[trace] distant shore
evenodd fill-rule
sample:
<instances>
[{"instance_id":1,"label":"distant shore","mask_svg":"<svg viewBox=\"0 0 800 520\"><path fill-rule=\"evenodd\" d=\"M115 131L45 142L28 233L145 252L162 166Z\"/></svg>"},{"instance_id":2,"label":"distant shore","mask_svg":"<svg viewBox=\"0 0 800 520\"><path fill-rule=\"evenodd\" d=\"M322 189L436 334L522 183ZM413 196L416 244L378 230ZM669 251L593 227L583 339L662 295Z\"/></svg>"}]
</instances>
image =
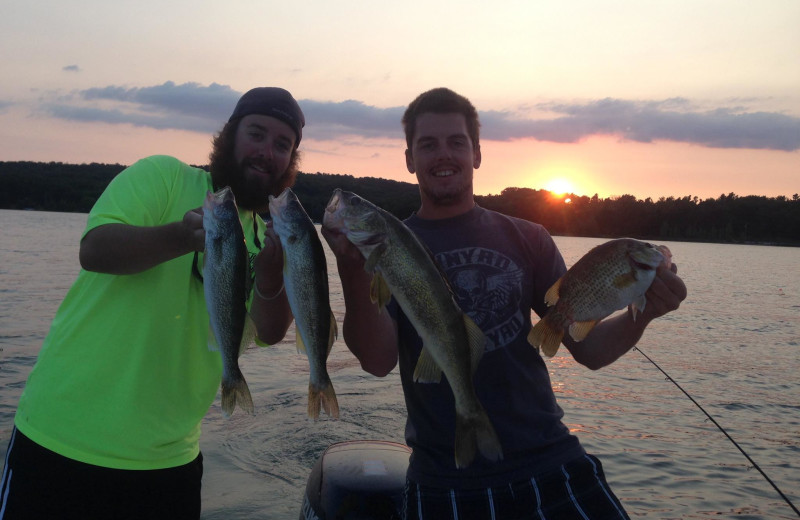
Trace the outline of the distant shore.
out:
<instances>
[{"instance_id":1,"label":"distant shore","mask_svg":"<svg viewBox=\"0 0 800 520\"><path fill-rule=\"evenodd\" d=\"M595 195L591 197L572 194L557 195L545 190L509 187L496 195L477 195L477 203L485 208L541 224L553 235L606 238L627 237L655 240L784 246L800 247L800 194L790 197L740 196L732 193L713 199L702 200L695 196L665 197L641 200L629 195L602 199ZM87 213L107 185L126 166L117 164L74 164L0 161L0 209L8 209ZM299 173L293 189L313 220L320 222L332 191L337 188L355 192L402 219L413 213L421 205L417 184L379 178L323 173Z\"/></svg>"}]
</instances>

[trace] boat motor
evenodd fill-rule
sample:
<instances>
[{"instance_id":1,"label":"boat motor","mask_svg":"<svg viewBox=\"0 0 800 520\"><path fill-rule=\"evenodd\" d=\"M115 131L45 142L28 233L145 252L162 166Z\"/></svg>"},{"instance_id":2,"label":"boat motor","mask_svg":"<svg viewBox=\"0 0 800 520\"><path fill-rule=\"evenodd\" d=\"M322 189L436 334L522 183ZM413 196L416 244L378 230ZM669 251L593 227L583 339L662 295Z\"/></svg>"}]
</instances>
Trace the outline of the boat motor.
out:
<instances>
[{"instance_id":1,"label":"boat motor","mask_svg":"<svg viewBox=\"0 0 800 520\"><path fill-rule=\"evenodd\" d=\"M386 441L346 441L330 445L318 459L314 465L308 480L299 519L304 520L400 520L406 473L411 450L407 445Z\"/></svg>"}]
</instances>

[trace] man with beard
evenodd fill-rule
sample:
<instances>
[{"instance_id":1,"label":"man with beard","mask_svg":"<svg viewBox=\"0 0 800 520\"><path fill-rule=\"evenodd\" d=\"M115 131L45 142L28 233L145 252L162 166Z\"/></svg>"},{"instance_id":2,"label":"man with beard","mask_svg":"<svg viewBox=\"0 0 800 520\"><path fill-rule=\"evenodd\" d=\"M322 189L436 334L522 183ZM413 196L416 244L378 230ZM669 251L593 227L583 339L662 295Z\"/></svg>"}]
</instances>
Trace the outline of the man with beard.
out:
<instances>
[{"instance_id":1,"label":"man with beard","mask_svg":"<svg viewBox=\"0 0 800 520\"><path fill-rule=\"evenodd\" d=\"M478 113L469 100L448 89L441 88L422 93L409 105L402 119L407 143L405 160L408 171L417 176L422 206L404 222L432 252L454 290L463 311L475 319L486 335L485 350L473 378L476 392L494 426L503 449L503 460L491 461L478 456L469 466L457 469L454 459L455 406L453 394L444 378L440 383L416 383L413 376L422 347L420 336L394 301L384 313L370 302L370 274L364 271L364 258L343 234L323 228L323 234L336 255L346 309L343 326L344 341L367 372L384 377L399 363L407 410L406 441L413 450L407 474L404 518L409 519L626 519L626 512L607 485L599 459L587 454L578 440L561 421L563 412L556 402L547 367L539 353L527 342L532 310L542 317L546 311L544 294L567 269L553 240L542 226L480 208L473 197L473 173L481 164ZM673 270L660 266L648 292L646 310L634 321L630 314L619 314L600 323L578 344L565 335L564 344L576 361L594 370L610 364L634 346L652 320L675 309L686 296L686 287ZM486 306L487 293L491 292L491 306Z\"/></svg>"},{"instance_id":2,"label":"man with beard","mask_svg":"<svg viewBox=\"0 0 800 520\"><path fill-rule=\"evenodd\" d=\"M209 321L197 253L204 251L205 236L201 206L207 193L229 185L235 195L249 253L252 288L247 304L261 342L273 344L282 339L292 319L282 280L283 257L279 239L256 213L268 211L268 198L294 183L305 115L288 91L265 86L251 90L240 99L227 123L214 140L209 172L189 166L172 157L154 156L139 161L116 176L91 210L80 246L81 272L59 308L19 402L0 491L0 519L41 518L119 519L130 518L198 519L200 515L202 459L199 448L200 423L215 398L221 377L221 354L208 349Z\"/></svg>"}]
</instances>

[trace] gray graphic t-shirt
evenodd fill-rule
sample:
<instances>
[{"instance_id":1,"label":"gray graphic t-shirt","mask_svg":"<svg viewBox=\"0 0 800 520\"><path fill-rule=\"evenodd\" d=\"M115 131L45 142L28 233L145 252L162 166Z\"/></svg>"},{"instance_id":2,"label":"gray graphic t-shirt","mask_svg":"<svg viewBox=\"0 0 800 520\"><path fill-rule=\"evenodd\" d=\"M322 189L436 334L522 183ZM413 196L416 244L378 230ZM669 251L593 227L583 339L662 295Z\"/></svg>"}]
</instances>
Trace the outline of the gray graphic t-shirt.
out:
<instances>
[{"instance_id":1,"label":"gray graphic t-shirt","mask_svg":"<svg viewBox=\"0 0 800 520\"><path fill-rule=\"evenodd\" d=\"M408 412L405 441L414 449L408 476L421 484L459 488L495 486L545 472L584 453L578 441L561 422L563 412L556 402L545 362L526 339L531 326L531 309L541 316L546 312L544 293L567 269L551 237L542 226L477 207L467 213L450 219L431 221L412 216L404 222L431 251L451 286L457 303L476 323L486 335L485 351L474 378L476 391L498 434L504 451L504 461L491 463L478 455L472 465L460 470L455 468L453 451L455 424L454 398L445 377L437 384L413 382L413 371L422 346L420 338L409 321L395 304L390 309L397 318L400 338L400 370Z\"/></svg>"}]
</instances>

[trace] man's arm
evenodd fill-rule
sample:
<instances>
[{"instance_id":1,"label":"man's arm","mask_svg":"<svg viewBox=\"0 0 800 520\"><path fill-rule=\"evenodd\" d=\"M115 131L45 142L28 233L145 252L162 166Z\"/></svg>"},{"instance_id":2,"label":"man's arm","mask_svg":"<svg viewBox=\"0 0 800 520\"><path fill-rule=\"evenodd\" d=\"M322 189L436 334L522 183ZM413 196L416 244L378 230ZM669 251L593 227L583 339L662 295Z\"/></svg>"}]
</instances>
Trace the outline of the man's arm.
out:
<instances>
[{"instance_id":1,"label":"man's arm","mask_svg":"<svg viewBox=\"0 0 800 520\"><path fill-rule=\"evenodd\" d=\"M644 311L633 320L630 309L626 312L600 322L582 342L575 342L566 333L563 342L576 361L593 370L599 369L612 363L635 346L642 336L645 329L652 320L677 309L687 295L687 289L681 278L677 276L677 266L673 263L671 269L660 265L656 272L656 277L646 294L646 303Z\"/></svg>"},{"instance_id":2,"label":"man's arm","mask_svg":"<svg viewBox=\"0 0 800 520\"><path fill-rule=\"evenodd\" d=\"M386 376L396 365L398 360L398 341L397 324L385 309L381 309L369 299L371 275L364 270L364 259L358 249L349 242L345 236L323 228L322 233L335 255L345 303L345 315L343 323L343 337L347 346L360 362L363 370L380 377Z\"/></svg>"},{"instance_id":3,"label":"man's arm","mask_svg":"<svg viewBox=\"0 0 800 520\"><path fill-rule=\"evenodd\" d=\"M202 210L198 208L186 213L181 221L154 227L145 227L122 224L105 224L90 230L81 241L79 256L82 267L86 270L109 274L135 274L194 251L203 252L205 245L205 233L203 226ZM279 240L272 230L268 228L264 247L256 258L255 265L257 286L260 293L269 299L254 296L250 311L259 339L268 344L275 344L282 340L293 319L285 292L282 288L282 251Z\"/></svg>"},{"instance_id":4,"label":"man's arm","mask_svg":"<svg viewBox=\"0 0 800 520\"><path fill-rule=\"evenodd\" d=\"M254 263L255 277L254 294L250 309L250 315L256 325L257 335L260 340L267 344L274 345L283 339L293 319L286 292L283 282L283 253L279 238L272 229L269 222L265 231L264 244Z\"/></svg>"},{"instance_id":5,"label":"man's arm","mask_svg":"<svg viewBox=\"0 0 800 520\"><path fill-rule=\"evenodd\" d=\"M194 251L203 251L205 235L203 228L201 209L196 209L186 213L181 221L154 227L145 227L122 224L104 224L90 230L83 238L80 244L79 259L82 267L86 270L109 274L133 274L141 272L167 261Z\"/></svg>"}]
</instances>

